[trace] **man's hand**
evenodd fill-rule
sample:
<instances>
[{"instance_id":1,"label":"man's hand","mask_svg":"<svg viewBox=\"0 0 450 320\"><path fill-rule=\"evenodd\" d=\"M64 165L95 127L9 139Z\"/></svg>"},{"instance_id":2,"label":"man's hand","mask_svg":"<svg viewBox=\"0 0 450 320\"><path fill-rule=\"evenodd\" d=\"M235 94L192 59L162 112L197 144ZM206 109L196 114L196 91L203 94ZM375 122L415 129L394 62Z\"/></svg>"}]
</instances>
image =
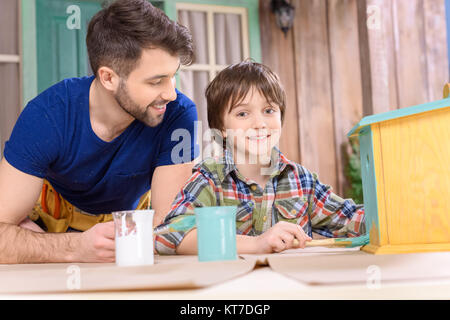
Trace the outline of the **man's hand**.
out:
<instances>
[{"instance_id":1,"label":"man's hand","mask_svg":"<svg viewBox=\"0 0 450 320\"><path fill-rule=\"evenodd\" d=\"M77 248L76 261L85 262L115 262L115 240L114 221L109 221L111 222L99 223L82 233L79 239L79 247Z\"/></svg>"},{"instance_id":2,"label":"man's hand","mask_svg":"<svg viewBox=\"0 0 450 320\"><path fill-rule=\"evenodd\" d=\"M288 249L302 247L300 248L304 248L307 241L311 241L313 239L309 237L299 225L292 223L281 221L276 224L262 234L256 237L256 248L259 253L265 253L280 252ZM294 243L294 239L298 239L298 244Z\"/></svg>"}]
</instances>

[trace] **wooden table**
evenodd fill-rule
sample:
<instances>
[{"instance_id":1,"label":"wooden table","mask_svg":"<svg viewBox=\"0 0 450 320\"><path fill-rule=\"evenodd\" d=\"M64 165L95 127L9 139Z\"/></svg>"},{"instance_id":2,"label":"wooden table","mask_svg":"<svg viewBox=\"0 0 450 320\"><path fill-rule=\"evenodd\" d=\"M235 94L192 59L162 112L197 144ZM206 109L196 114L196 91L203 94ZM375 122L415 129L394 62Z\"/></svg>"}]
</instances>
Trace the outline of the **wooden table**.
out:
<instances>
[{"instance_id":1,"label":"wooden table","mask_svg":"<svg viewBox=\"0 0 450 320\"><path fill-rule=\"evenodd\" d=\"M169 290L122 291L100 292L70 292L54 294L0 294L0 299L161 299L165 300L192 299L223 299L227 300L252 299L287 299L382 299L450 299L450 277L438 279L398 281L381 282L379 287L372 287L366 283L351 283L324 285L310 285L274 271L268 266L257 266L252 271L233 279L207 287L197 289ZM178 257L187 261L196 261L196 256ZM340 272L336 269L336 276L339 277ZM45 269L45 265L38 266ZM321 256L320 252L315 256ZM2 270L0 267L0 275Z\"/></svg>"}]
</instances>

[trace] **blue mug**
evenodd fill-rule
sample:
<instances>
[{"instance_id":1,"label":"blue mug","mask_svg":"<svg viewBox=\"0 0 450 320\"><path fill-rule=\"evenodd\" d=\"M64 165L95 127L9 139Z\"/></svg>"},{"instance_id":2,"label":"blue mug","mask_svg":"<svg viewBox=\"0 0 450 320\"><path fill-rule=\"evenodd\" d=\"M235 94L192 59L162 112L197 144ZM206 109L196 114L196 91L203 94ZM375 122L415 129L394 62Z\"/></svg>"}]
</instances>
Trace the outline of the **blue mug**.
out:
<instances>
[{"instance_id":1,"label":"blue mug","mask_svg":"<svg viewBox=\"0 0 450 320\"><path fill-rule=\"evenodd\" d=\"M196 218L197 234L198 260L202 262L207 261L237 260L236 233L236 220L237 206L223 206L221 207L203 207L195 208L194 210Z\"/></svg>"}]
</instances>

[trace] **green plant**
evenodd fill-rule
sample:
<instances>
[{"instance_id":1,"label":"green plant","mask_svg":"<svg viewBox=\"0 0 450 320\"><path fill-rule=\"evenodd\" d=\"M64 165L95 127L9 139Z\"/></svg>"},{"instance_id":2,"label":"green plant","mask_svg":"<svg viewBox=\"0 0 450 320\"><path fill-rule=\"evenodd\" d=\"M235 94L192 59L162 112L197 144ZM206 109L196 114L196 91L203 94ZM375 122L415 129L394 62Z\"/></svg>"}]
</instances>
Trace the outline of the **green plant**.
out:
<instances>
[{"instance_id":1,"label":"green plant","mask_svg":"<svg viewBox=\"0 0 450 320\"><path fill-rule=\"evenodd\" d=\"M352 151L349 156L347 164L345 168L345 174L349 180L350 184L350 188L345 191L345 196L351 198L358 204L363 204L363 193L361 173L360 148L357 139L351 139L350 143Z\"/></svg>"}]
</instances>

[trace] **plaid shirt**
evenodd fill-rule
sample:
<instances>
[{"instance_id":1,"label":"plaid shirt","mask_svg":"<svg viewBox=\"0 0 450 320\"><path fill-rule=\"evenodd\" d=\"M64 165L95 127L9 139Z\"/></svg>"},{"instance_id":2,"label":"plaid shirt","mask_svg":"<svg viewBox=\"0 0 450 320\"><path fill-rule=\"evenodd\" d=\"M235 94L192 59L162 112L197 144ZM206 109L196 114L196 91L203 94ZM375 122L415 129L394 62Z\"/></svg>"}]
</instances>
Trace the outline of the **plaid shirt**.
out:
<instances>
[{"instance_id":1,"label":"plaid shirt","mask_svg":"<svg viewBox=\"0 0 450 320\"><path fill-rule=\"evenodd\" d=\"M162 225L170 224L174 218L180 219L184 215L193 215L195 207L214 206L237 206L236 226L237 234L255 236L261 234L280 221L286 221L300 225L307 234L312 237L312 231L327 237L355 237L365 233L364 212L363 205L357 205L350 199L343 199L333 193L330 186L320 183L316 174L310 172L302 166L285 158L279 150L274 147L271 156L270 178L267 183L264 190L255 182L246 178L239 172L234 163L232 155L227 149L221 159L206 159L195 166L192 175L174 201L171 210ZM159 254L175 254L175 250L183 238L185 234L196 226L183 230L156 236L155 248Z\"/></svg>"}]
</instances>

